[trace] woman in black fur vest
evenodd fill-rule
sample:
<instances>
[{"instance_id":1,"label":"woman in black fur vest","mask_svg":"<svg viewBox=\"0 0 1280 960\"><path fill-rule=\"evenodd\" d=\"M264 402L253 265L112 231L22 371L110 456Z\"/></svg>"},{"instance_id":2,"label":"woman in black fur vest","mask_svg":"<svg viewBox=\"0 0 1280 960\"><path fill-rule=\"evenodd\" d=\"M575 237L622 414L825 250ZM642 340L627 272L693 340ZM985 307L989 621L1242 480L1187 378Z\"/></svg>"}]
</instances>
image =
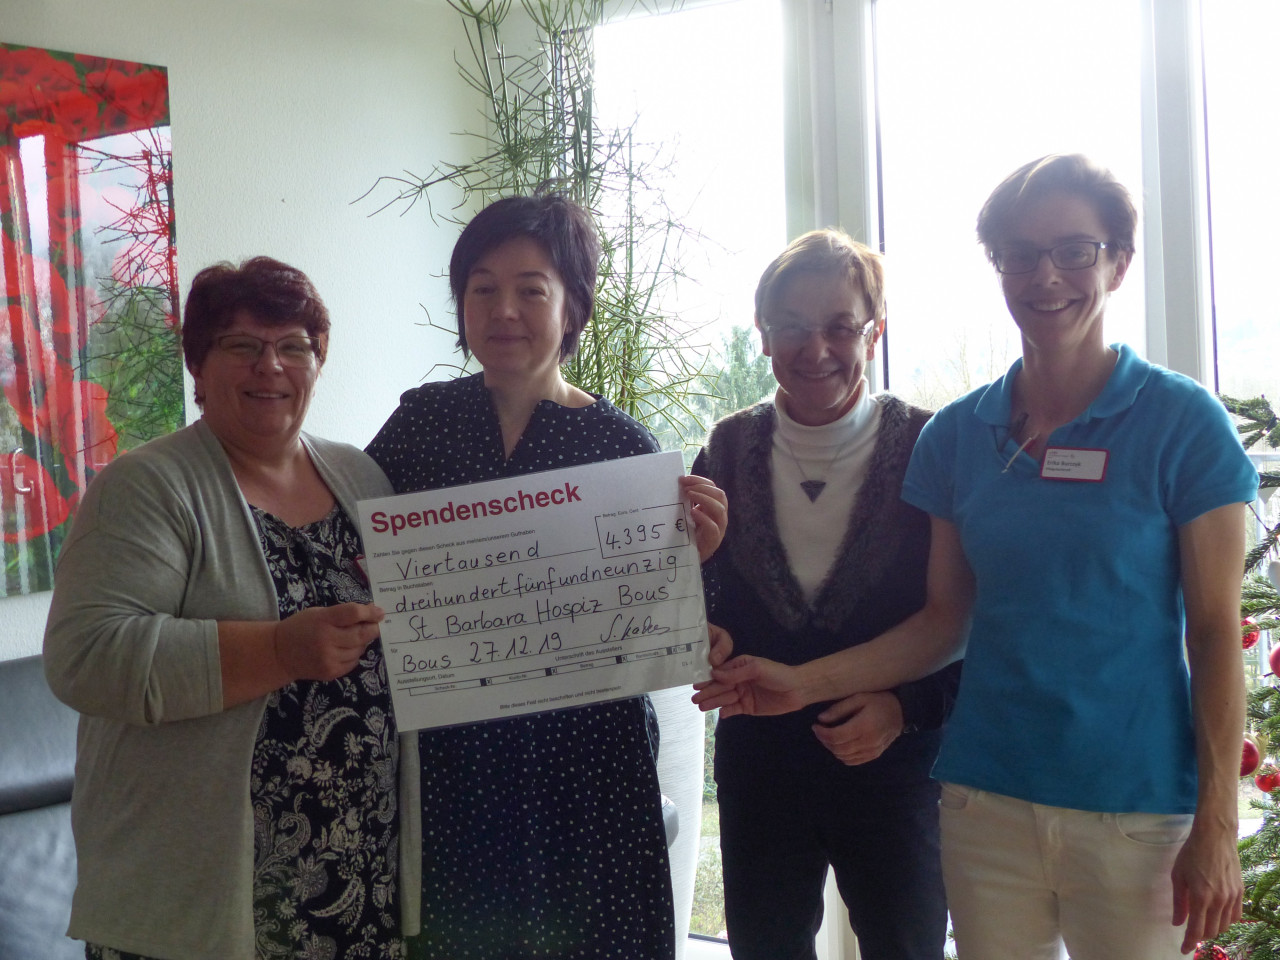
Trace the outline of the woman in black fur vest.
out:
<instances>
[{"instance_id":1,"label":"woman in black fur vest","mask_svg":"<svg viewBox=\"0 0 1280 960\"><path fill-rule=\"evenodd\" d=\"M888 394L870 396L864 371L886 322L881 256L836 230L821 230L799 237L765 270L755 294L756 323L779 386L776 397L718 422L693 469L726 491L734 510L724 542L706 567L712 619L733 634L735 650L795 665L867 641L923 606L930 519L899 499L903 476L916 438L930 414ZM947 912L939 862L938 787L929 775L959 678L959 663L922 680L781 716L735 716L718 722L715 755L728 934L734 960L811 960L822 915L822 888L830 864L866 960L942 960ZM816 726L845 726L840 758L832 754L815 735Z\"/></svg>"}]
</instances>

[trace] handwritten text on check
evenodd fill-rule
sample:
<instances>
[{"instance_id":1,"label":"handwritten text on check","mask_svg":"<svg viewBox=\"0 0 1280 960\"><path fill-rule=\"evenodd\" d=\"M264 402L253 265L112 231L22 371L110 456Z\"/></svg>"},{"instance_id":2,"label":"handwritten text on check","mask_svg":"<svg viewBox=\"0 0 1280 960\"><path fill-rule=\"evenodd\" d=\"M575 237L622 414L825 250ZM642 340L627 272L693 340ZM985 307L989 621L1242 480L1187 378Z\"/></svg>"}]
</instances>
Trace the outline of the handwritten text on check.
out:
<instances>
[{"instance_id":1,"label":"handwritten text on check","mask_svg":"<svg viewBox=\"0 0 1280 960\"><path fill-rule=\"evenodd\" d=\"M679 494L680 454L648 455L494 481L362 502L359 507L374 602L388 612L381 633L398 725L407 730L501 718L631 696L707 678L706 631L701 578L689 510Z\"/></svg>"}]
</instances>

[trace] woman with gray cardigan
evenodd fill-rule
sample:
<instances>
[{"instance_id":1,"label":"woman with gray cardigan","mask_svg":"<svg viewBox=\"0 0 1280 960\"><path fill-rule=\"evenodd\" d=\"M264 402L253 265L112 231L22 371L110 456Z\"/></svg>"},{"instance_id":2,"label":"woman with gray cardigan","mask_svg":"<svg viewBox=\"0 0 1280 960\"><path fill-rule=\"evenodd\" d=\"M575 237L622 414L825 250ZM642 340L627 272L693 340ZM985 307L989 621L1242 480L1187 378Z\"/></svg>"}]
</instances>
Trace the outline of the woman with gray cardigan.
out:
<instances>
[{"instance_id":1,"label":"woman with gray cardigan","mask_svg":"<svg viewBox=\"0 0 1280 960\"><path fill-rule=\"evenodd\" d=\"M89 488L61 554L45 641L46 672L54 693L82 713L72 817L80 869L68 935L85 941L89 959L229 960L306 957L391 959L401 953L401 910L417 890L416 871L401 875L399 818L398 777L416 792L415 753L400 754L378 634L381 616L358 564L362 547L354 521L356 500L391 493L384 475L363 452L300 431L328 344L329 315L305 274L260 256L240 265L213 265L196 276L186 306L182 348L204 416L195 424L126 454L103 470Z\"/></svg>"}]
</instances>

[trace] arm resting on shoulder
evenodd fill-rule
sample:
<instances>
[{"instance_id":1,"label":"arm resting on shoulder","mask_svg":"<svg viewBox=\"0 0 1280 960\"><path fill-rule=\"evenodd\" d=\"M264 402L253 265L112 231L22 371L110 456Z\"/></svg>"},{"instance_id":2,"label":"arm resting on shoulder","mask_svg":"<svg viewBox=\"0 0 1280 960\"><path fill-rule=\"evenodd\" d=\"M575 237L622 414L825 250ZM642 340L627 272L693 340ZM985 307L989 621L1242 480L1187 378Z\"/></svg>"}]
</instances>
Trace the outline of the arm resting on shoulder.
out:
<instances>
[{"instance_id":1,"label":"arm resting on shoulder","mask_svg":"<svg viewBox=\"0 0 1280 960\"><path fill-rule=\"evenodd\" d=\"M1189 954L1198 941L1214 937L1240 918L1243 889L1237 846L1237 797L1240 751L1245 722L1245 693L1240 656L1239 621L1242 560L1245 551L1244 504L1236 503L1216 508L1179 527L1181 579L1186 611L1186 647L1189 669L1198 774L1197 808L1191 832L1173 867L1173 923L1187 922L1182 951Z\"/></svg>"}]
</instances>

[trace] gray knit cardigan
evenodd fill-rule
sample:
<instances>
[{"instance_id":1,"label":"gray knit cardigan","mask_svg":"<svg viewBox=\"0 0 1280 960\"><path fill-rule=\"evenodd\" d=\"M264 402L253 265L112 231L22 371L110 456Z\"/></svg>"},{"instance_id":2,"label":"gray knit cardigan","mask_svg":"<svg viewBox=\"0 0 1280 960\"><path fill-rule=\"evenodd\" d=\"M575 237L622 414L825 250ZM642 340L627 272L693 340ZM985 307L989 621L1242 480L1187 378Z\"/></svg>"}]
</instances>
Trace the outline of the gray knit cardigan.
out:
<instances>
[{"instance_id":1,"label":"gray knit cardigan","mask_svg":"<svg viewBox=\"0 0 1280 960\"><path fill-rule=\"evenodd\" d=\"M900 499L902 481L914 444L930 413L887 393L871 398L880 409L877 434L866 476L857 494L836 559L810 603L791 571L778 529L772 482L772 448L777 416L771 400L737 412L717 422L692 471L711 478L728 493L731 515L724 543L704 569L710 600L709 617L734 633L736 653L751 653L795 665L871 639L923 606L929 539L929 517ZM958 666L896 689L909 728L937 729L951 710L959 674ZM816 708L795 719L803 731Z\"/></svg>"},{"instance_id":2,"label":"gray knit cardigan","mask_svg":"<svg viewBox=\"0 0 1280 960\"><path fill-rule=\"evenodd\" d=\"M79 865L69 936L148 956L204 960L252 960L255 954L252 897L254 838L249 789L250 761L266 697L223 710L217 620L277 620L277 598L251 515L219 441L202 421L127 454L108 466L89 486L60 555L44 646L46 675L55 694L81 713L72 815ZM321 475L347 514L356 518L356 500L391 494L391 487L373 461L356 448L304 435L302 439ZM401 736L401 883L404 927L416 931L420 863L417 734Z\"/></svg>"}]
</instances>

